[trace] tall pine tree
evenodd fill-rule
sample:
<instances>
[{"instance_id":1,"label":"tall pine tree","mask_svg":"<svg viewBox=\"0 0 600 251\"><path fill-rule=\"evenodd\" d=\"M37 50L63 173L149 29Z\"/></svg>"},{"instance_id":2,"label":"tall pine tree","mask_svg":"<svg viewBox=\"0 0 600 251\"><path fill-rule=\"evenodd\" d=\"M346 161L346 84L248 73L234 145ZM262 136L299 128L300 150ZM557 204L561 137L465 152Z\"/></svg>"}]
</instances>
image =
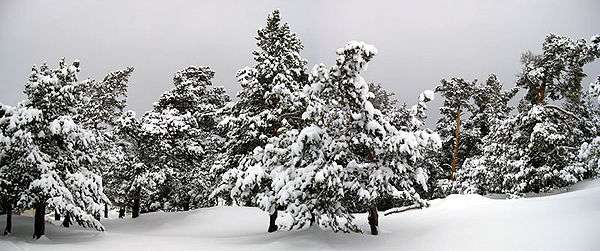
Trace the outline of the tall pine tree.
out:
<instances>
[{"instance_id":1,"label":"tall pine tree","mask_svg":"<svg viewBox=\"0 0 600 251\"><path fill-rule=\"evenodd\" d=\"M306 60L299 55L303 46L298 36L290 30L288 24L282 22L279 11L275 10L267 19L266 26L258 31L257 42L258 49L253 52L255 62L254 66L244 68L238 72L238 79L242 89L237 93L238 100L224 109L224 118L220 125L226 136L225 146L227 151L221 164L227 173L223 175L223 182L214 194L219 194L227 200L231 200L230 194L235 194L239 192L234 187L236 181L232 177L245 172L252 167L254 148L263 147L268 142L269 138L274 137L286 130L299 128L303 123L301 116L304 111L305 103L302 88L307 83ZM267 210L271 213L271 223L267 231L271 232L277 229L275 222L278 206L274 205ZM249 196L235 197L236 204L254 204L257 202L245 198Z\"/></svg>"}]
</instances>

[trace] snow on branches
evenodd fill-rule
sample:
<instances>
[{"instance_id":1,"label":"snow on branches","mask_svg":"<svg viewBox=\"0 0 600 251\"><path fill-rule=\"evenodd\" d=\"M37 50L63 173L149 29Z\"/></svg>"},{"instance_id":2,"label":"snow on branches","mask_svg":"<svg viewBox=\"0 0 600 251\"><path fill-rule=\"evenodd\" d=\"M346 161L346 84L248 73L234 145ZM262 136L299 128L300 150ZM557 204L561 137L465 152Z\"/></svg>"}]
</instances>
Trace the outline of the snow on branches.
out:
<instances>
[{"instance_id":1,"label":"snow on branches","mask_svg":"<svg viewBox=\"0 0 600 251\"><path fill-rule=\"evenodd\" d=\"M307 106L302 115L305 127L288 130L268 139L268 143L255 149L251 158L246 159L247 169L226 172L225 179L230 179L232 198L252 201L265 211L283 210L291 219L280 225L286 229L296 229L315 224L334 231L353 232L360 231L354 222L353 209L359 207L366 209L372 207L379 196L388 194L425 204L420 198L414 186L424 186L424 172L410 166L420 158L420 150L436 138L430 131L410 131L398 130L390 124L386 116L369 102L373 97L367 84L360 74L378 51L372 46L361 42L352 41L336 51L338 56L335 66L316 65L310 77L310 85L305 86L304 93L308 97ZM423 100L432 98L429 92Z\"/></svg>"}]
</instances>

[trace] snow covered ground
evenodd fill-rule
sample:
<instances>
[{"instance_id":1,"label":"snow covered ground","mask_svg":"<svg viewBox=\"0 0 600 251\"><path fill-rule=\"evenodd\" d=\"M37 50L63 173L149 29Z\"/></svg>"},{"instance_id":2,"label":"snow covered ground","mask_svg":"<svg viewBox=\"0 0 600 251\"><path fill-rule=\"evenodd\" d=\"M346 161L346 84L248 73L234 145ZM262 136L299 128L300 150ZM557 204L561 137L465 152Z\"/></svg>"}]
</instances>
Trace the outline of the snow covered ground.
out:
<instances>
[{"instance_id":1,"label":"snow covered ground","mask_svg":"<svg viewBox=\"0 0 600 251\"><path fill-rule=\"evenodd\" d=\"M178 213L157 213L145 214L137 219L123 219L103 220L107 232L97 232L76 227L67 229L50 224L46 226L46 239L31 241L32 218L16 215L14 234L8 237L0 237L0 250L208 250L371 250L591 250L600 250L600 180L578 184L564 193L541 197L510 200L497 200L475 195L454 195L444 199L433 201L430 208L386 216L380 215L380 235L332 233L315 228L293 232L283 231L271 234L265 233L268 222L268 215L254 208L228 207L217 207ZM357 215L364 229L367 230L366 215ZM1 217L0 223L3 228L5 219Z\"/></svg>"}]
</instances>

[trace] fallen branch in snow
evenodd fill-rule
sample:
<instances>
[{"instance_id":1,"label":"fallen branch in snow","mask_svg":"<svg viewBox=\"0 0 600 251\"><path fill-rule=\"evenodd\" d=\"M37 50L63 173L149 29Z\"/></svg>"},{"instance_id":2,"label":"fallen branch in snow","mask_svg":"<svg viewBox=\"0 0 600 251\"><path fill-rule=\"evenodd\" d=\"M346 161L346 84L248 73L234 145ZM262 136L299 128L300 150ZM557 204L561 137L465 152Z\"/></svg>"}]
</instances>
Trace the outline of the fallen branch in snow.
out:
<instances>
[{"instance_id":1,"label":"fallen branch in snow","mask_svg":"<svg viewBox=\"0 0 600 251\"><path fill-rule=\"evenodd\" d=\"M384 216L388 216L389 215L403 212L415 209L419 209L423 208L422 206L417 204L413 204L413 205L390 209L384 212Z\"/></svg>"}]
</instances>

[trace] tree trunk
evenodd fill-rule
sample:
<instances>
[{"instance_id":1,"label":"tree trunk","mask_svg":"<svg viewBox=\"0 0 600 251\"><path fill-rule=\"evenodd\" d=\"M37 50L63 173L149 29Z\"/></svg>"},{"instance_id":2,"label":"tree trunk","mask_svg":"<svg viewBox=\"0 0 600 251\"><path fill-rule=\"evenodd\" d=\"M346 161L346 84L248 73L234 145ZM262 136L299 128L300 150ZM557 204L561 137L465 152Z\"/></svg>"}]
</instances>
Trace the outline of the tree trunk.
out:
<instances>
[{"instance_id":1,"label":"tree trunk","mask_svg":"<svg viewBox=\"0 0 600 251\"><path fill-rule=\"evenodd\" d=\"M368 222L370 226L372 235L378 235L378 211L376 205L374 205L370 207L368 214Z\"/></svg>"},{"instance_id":2,"label":"tree trunk","mask_svg":"<svg viewBox=\"0 0 600 251\"><path fill-rule=\"evenodd\" d=\"M460 108L459 110L456 114L456 119L455 117L456 122L455 137L455 141L452 158L451 167L451 180L455 180L456 171L459 159L459 151L461 136L461 113Z\"/></svg>"},{"instance_id":3,"label":"tree trunk","mask_svg":"<svg viewBox=\"0 0 600 251\"><path fill-rule=\"evenodd\" d=\"M34 230L33 237L34 239L38 239L44 235L45 233L45 215L46 203L44 202L42 203L38 203L35 205L34 226Z\"/></svg>"},{"instance_id":4,"label":"tree trunk","mask_svg":"<svg viewBox=\"0 0 600 251\"><path fill-rule=\"evenodd\" d=\"M7 235L11 233L12 231L12 207L11 205L7 205L6 208L6 226L4 231L4 235Z\"/></svg>"},{"instance_id":5,"label":"tree trunk","mask_svg":"<svg viewBox=\"0 0 600 251\"><path fill-rule=\"evenodd\" d=\"M138 188L135 193L132 208L132 218L136 218L139 217L140 213L140 202L141 204L140 197L141 190Z\"/></svg>"},{"instance_id":6,"label":"tree trunk","mask_svg":"<svg viewBox=\"0 0 600 251\"><path fill-rule=\"evenodd\" d=\"M65 215L62 225L67 228L71 225L71 219L70 214L68 211Z\"/></svg>"},{"instance_id":7,"label":"tree trunk","mask_svg":"<svg viewBox=\"0 0 600 251\"><path fill-rule=\"evenodd\" d=\"M119 218L124 218L125 216L125 207L120 207L119 212Z\"/></svg>"},{"instance_id":8,"label":"tree trunk","mask_svg":"<svg viewBox=\"0 0 600 251\"><path fill-rule=\"evenodd\" d=\"M278 216L278 212L276 209L270 216L270 221L268 231L270 233L274 232L278 230L278 226L276 224L276 220Z\"/></svg>"},{"instance_id":9,"label":"tree trunk","mask_svg":"<svg viewBox=\"0 0 600 251\"><path fill-rule=\"evenodd\" d=\"M104 218L109 218L109 209L108 204L105 204L104 211Z\"/></svg>"},{"instance_id":10,"label":"tree trunk","mask_svg":"<svg viewBox=\"0 0 600 251\"><path fill-rule=\"evenodd\" d=\"M59 212L58 209L55 209L54 214L55 221L60 221L61 217Z\"/></svg>"},{"instance_id":11,"label":"tree trunk","mask_svg":"<svg viewBox=\"0 0 600 251\"><path fill-rule=\"evenodd\" d=\"M186 199L183 204L183 211L189 211L190 209L190 200L191 200L190 198L186 198Z\"/></svg>"},{"instance_id":12,"label":"tree trunk","mask_svg":"<svg viewBox=\"0 0 600 251\"><path fill-rule=\"evenodd\" d=\"M545 94L546 86L544 82L539 88L537 92L537 95L536 100L538 105L542 105L544 102L545 98Z\"/></svg>"}]
</instances>

